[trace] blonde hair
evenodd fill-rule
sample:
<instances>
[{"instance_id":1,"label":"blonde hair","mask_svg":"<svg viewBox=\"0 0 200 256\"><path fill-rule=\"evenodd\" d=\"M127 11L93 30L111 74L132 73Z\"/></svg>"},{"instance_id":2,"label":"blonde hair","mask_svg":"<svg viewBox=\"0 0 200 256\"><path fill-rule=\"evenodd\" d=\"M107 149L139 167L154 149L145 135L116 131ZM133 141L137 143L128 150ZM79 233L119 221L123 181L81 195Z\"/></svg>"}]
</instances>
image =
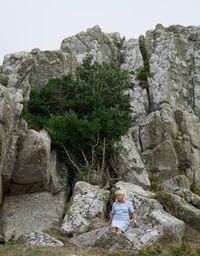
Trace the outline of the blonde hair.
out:
<instances>
[{"instance_id":1,"label":"blonde hair","mask_svg":"<svg viewBox=\"0 0 200 256\"><path fill-rule=\"evenodd\" d=\"M127 196L125 192L121 190L117 190L115 193L115 195L123 195L123 199L124 201L127 200ZM117 200L117 199L116 198L116 200Z\"/></svg>"}]
</instances>

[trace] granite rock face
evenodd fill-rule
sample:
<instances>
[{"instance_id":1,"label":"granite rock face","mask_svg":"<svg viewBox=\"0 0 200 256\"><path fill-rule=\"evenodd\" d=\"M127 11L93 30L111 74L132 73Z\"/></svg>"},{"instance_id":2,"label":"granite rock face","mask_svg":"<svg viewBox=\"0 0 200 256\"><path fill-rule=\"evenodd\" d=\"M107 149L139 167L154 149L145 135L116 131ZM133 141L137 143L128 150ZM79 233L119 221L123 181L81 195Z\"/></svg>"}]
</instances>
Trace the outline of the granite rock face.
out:
<instances>
[{"instance_id":1,"label":"granite rock face","mask_svg":"<svg viewBox=\"0 0 200 256\"><path fill-rule=\"evenodd\" d=\"M105 209L106 211L106 205L108 201L110 193L108 190L102 189L98 186L94 186L89 184L85 182L79 181L75 185L72 197L61 227L61 232L66 235L70 235L76 233L86 231L88 227L90 227L104 219Z\"/></svg>"},{"instance_id":2,"label":"granite rock face","mask_svg":"<svg viewBox=\"0 0 200 256\"><path fill-rule=\"evenodd\" d=\"M112 166L115 170L118 175L119 179L124 181L131 182L138 185L148 188L150 187L150 183L147 171L141 158L137 148L130 133L128 135L124 136L121 137L121 141L115 144L115 148L116 154L111 161Z\"/></svg>"},{"instance_id":3,"label":"granite rock face","mask_svg":"<svg viewBox=\"0 0 200 256\"><path fill-rule=\"evenodd\" d=\"M55 228L59 228L62 220L63 215L66 196L65 192L63 191L55 195L47 192L39 192L14 196L6 196L2 204L0 214L0 232L2 233L6 240L14 239L14 240L18 239L22 235L34 231L42 231L48 229Z\"/></svg>"},{"instance_id":4,"label":"granite rock face","mask_svg":"<svg viewBox=\"0 0 200 256\"><path fill-rule=\"evenodd\" d=\"M185 174L188 178L191 184L199 185L200 181L199 172L200 168L199 161L199 136L200 132L199 111L200 67L200 47L199 43L200 33L200 27L189 26L185 27L177 25L165 28L159 23L155 29L147 32L144 41L144 47L146 51L150 66L150 75L148 80L149 86L149 114L140 122L140 133L142 158L146 166L150 169L156 167L160 170L158 175L169 178L181 174Z\"/></svg>"},{"instance_id":5,"label":"granite rock face","mask_svg":"<svg viewBox=\"0 0 200 256\"><path fill-rule=\"evenodd\" d=\"M90 28L85 32L81 32L77 34L74 36L64 39L61 44L61 49L63 52L70 51L76 59L78 63L81 63L83 58L88 54L92 54L94 57L94 61L97 61L101 63L103 62L114 61L118 61L119 57L119 50L117 47L116 43L120 41L120 35L117 33L113 34L109 36L102 32L99 26L95 26L91 28Z\"/></svg>"},{"instance_id":6,"label":"granite rock face","mask_svg":"<svg viewBox=\"0 0 200 256\"><path fill-rule=\"evenodd\" d=\"M42 246L61 247L65 245L62 242L55 238L46 234L45 233L40 231L41 232L31 232L23 235L19 238L20 242L27 246L31 246L35 245L38 246Z\"/></svg>"},{"instance_id":7,"label":"granite rock face","mask_svg":"<svg viewBox=\"0 0 200 256\"><path fill-rule=\"evenodd\" d=\"M144 232L140 229L129 229L125 235L119 235L122 240L121 245L117 245L114 235L105 228L92 231L97 235L98 239L94 241L91 232L91 244L101 246L101 241L110 240L110 248L116 249L123 248L124 242L133 249L137 250L156 241L167 232L171 232L179 241L183 234L184 226L183 222L165 212L153 193L143 190L149 188L153 176L160 180L162 193L161 202L169 202L169 206L181 220L191 223L199 228L199 197L190 191L190 186L200 186L200 46L200 27L175 25L166 28L159 24L138 39L126 39L121 37L119 33L103 33L98 25L63 40L59 49L54 51L42 51L34 48L31 52L19 52L6 55L0 69L0 204L1 226L8 238L17 237L25 232L39 231L43 228L52 227L54 217L45 225L33 220L33 226L22 225L19 219L20 211L17 204L24 209L23 217L26 221L31 214L29 210L33 201L44 215L52 207L52 214L58 221L64 213L63 203L66 199L68 189L68 167L58 162L56 153L51 150L51 141L46 132L31 130L22 116L23 104L29 100L31 88L41 88L52 78L60 77L74 71L88 53L94 55L94 61L103 62L114 61L130 72L131 78L131 85L127 93L131 94L132 118L132 127L116 146L116 151L118 146L122 149L117 156L113 156L110 162L117 179L122 181L115 186L124 188L131 199L137 210L139 219L144 227ZM84 231L93 227L99 227L91 219L99 223L104 216L106 205L109 200L109 191L87 184L77 183L67 212L60 228L64 234L72 234ZM150 70L147 81L137 81L138 69L143 67L144 61L148 61ZM63 193L58 213L53 205L53 201ZM74 210L78 215L78 220L75 226ZM48 203L46 209L43 204L46 199ZM95 206L87 209L86 204ZM86 233L76 237L82 236L86 238ZM9 225L8 218L12 220Z\"/></svg>"},{"instance_id":8,"label":"granite rock face","mask_svg":"<svg viewBox=\"0 0 200 256\"><path fill-rule=\"evenodd\" d=\"M200 196L191 192L190 188L189 181L184 175L180 175L175 177L160 184L160 188L161 192L159 194L160 201L166 205L167 205L170 210L180 219L187 223L191 226L198 231L200 231Z\"/></svg>"},{"instance_id":9,"label":"granite rock face","mask_svg":"<svg viewBox=\"0 0 200 256\"><path fill-rule=\"evenodd\" d=\"M169 214L164 211L162 206L155 198L155 194L152 192L144 190L142 187L126 182L117 182L113 188L113 192L118 189L125 191L129 199L132 203L134 207L137 217L138 221L142 226L139 228L133 228L131 223L128 229L124 234L118 234L110 230L110 228L99 228L76 236L70 239L70 242L75 244L78 246L92 246L105 248L111 250L132 250L137 251L145 247L150 245L169 234L176 240L181 240L184 233L184 222L176 218Z\"/></svg>"}]
</instances>

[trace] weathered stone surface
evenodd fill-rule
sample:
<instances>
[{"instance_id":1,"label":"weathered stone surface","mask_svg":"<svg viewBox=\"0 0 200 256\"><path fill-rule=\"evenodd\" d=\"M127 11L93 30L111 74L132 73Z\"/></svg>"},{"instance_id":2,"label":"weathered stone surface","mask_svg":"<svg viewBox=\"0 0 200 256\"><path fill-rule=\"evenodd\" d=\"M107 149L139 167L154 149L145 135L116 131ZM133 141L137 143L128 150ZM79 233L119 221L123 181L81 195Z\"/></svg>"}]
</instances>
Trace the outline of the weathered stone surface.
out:
<instances>
[{"instance_id":1,"label":"weathered stone surface","mask_svg":"<svg viewBox=\"0 0 200 256\"><path fill-rule=\"evenodd\" d=\"M63 181L58 172L56 156L55 152L50 152L51 143L50 138L45 130L38 132L34 130L28 130L28 132L23 136L21 144L19 148L15 165L11 178L11 182L9 188L9 193L12 195L21 194L29 192L43 191L45 190L53 192L57 192L61 190L66 184L66 178L63 177ZM67 174L67 170L65 170L66 176Z\"/></svg>"},{"instance_id":2,"label":"weathered stone surface","mask_svg":"<svg viewBox=\"0 0 200 256\"><path fill-rule=\"evenodd\" d=\"M22 109L22 103L21 105L22 97L17 89L13 94L11 89L4 86L0 85L0 176L3 175L0 179L2 184L0 187L1 194L0 199L2 196L3 190L2 185L4 188L8 184L13 168L15 160L16 152L16 145L18 138L18 125L19 119ZM3 181L2 179L3 176Z\"/></svg>"},{"instance_id":3,"label":"weathered stone surface","mask_svg":"<svg viewBox=\"0 0 200 256\"><path fill-rule=\"evenodd\" d=\"M127 231L123 234L118 234L110 230L110 228L101 228L90 231L76 236L70 239L70 241L78 246L93 246L105 248L109 249L110 251L119 250L130 250L137 251L150 245L164 237L167 233L171 235L174 239L181 240L184 232L185 223L169 214L164 211L161 204L154 199L155 195L154 192L146 191L139 186L130 183L119 181L121 182L116 183L113 190L121 189L127 193L128 199L132 202L135 209L138 221L142 226L139 228L134 228L131 224Z\"/></svg>"},{"instance_id":4,"label":"weathered stone surface","mask_svg":"<svg viewBox=\"0 0 200 256\"><path fill-rule=\"evenodd\" d=\"M196 148L200 149L200 135L199 137L200 131L200 121L198 117L198 116L195 115L186 111L182 111L179 109L178 108L175 112L175 115L176 121L179 126L179 131L183 134L185 134L189 136L191 140L191 145L195 148Z\"/></svg>"},{"instance_id":5,"label":"weathered stone surface","mask_svg":"<svg viewBox=\"0 0 200 256\"><path fill-rule=\"evenodd\" d=\"M189 181L186 177L185 175L181 175L174 177L171 179L164 182L159 185L160 190L163 191L175 194L183 198L186 202L199 209L200 209L200 197L190 191L190 185Z\"/></svg>"},{"instance_id":6,"label":"weathered stone surface","mask_svg":"<svg viewBox=\"0 0 200 256\"><path fill-rule=\"evenodd\" d=\"M191 184L199 185L200 179L199 164L199 128L200 124L199 117L199 94L200 74L199 70L200 66L200 48L198 42L200 35L200 27L188 26L190 27L176 26L172 26L165 28L159 23L155 29L148 31L143 39L142 46L149 60L150 67L149 88L149 109L150 113L144 118L139 127L139 133L135 133L134 140L141 141L137 145L141 146L142 159L147 168L160 168L159 174L169 178L179 174L185 174L188 178ZM191 161L191 167L184 163Z\"/></svg>"},{"instance_id":7,"label":"weathered stone surface","mask_svg":"<svg viewBox=\"0 0 200 256\"><path fill-rule=\"evenodd\" d=\"M149 96L147 90L140 87L136 81L135 84L132 89L133 90L129 90L129 93L131 97L131 108L132 112L131 113L132 119L132 123L131 132L136 146L140 154L143 150L142 147L140 135L140 125L144 118L148 115L149 111Z\"/></svg>"},{"instance_id":8,"label":"weathered stone surface","mask_svg":"<svg viewBox=\"0 0 200 256\"><path fill-rule=\"evenodd\" d=\"M60 247L64 246L63 242L62 242L55 238L45 233L40 231L41 232L31 232L27 234L24 234L19 238L20 242L27 246L34 246L32 245L39 246L47 246Z\"/></svg>"},{"instance_id":9,"label":"weathered stone surface","mask_svg":"<svg viewBox=\"0 0 200 256\"><path fill-rule=\"evenodd\" d=\"M30 82L31 86L36 88L40 88L47 83L49 79L63 76L73 71L77 64L76 60L72 53L68 52L63 53L61 50L53 51L41 51L38 49L33 49L30 54L34 57L33 61L33 65L30 77Z\"/></svg>"},{"instance_id":10,"label":"weathered stone surface","mask_svg":"<svg viewBox=\"0 0 200 256\"><path fill-rule=\"evenodd\" d=\"M192 26L186 27L176 25L165 28L159 23L154 30L151 30L146 33L146 44L150 65L151 76L149 80L150 84L151 109L158 107L162 102L167 102L174 108L178 108L192 113L196 112L199 116L199 85L200 77L199 73L200 63L200 59L199 55L200 47L198 41L200 37L200 27L196 27Z\"/></svg>"},{"instance_id":11,"label":"weathered stone surface","mask_svg":"<svg viewBox=\"0 0 200 256\"><path fill-rule=\"evenodd\" d=\"M167 192L178 193L186 190L190 190L190 185L188 180L185 175L178 175L180 176L176 176L171 179L164 182L160 184L159 189Z\"/></svg>"},{"instance_id":12,"label":"weathered stone surface","mask_svg":"<svg viewBox=\"0 0 200 256\"><path fill-rule=\"evenodd\" d=\"M159 195L159 199L162 203L166 205L171 212L180 219L184 221L186 223L191 226L198 231L200 231L200 209L197 208L187 202L181 197L179 195L167 192L161 192Z\"/></svg>"},{"instance_id":13,"label":"weathered stone surface","mask_svg":"<svg viewBox=\"0 0 200 256\"><path fill-rule=\"evenodd\" d=\"M68 182L68 169L64 164L57 161L57 155L55 151L51 151L50 154L50 169L49 173L50 177L50 182L47 187L47 190L51 191L53 193L57 193L64 189L67 191L65 192L69 192L69 187L67 186Z\"/></svg>"},{"instance_id":14,"label":"weathered stone surface","mask_svg":"<svg viewBox=\"0 0 200 256\"><path fill-rule=\"evenodd\" d=\"M129 153L125 156L120 155L117 160L119 169L124 169L124 180L129 180L144 187L149 183L146 171L150 173L156 170L156 174L166 179L179 175L184 175L189 179L185 184L180 176L165 184L166 193L170 193L179 207L177 213L181 208L186 215L190 215L189 220L194 217L194 225L198 220L199 198L188 189L189 184L200 185L200 90L200 27L171 26L166 28L158 24L155 29L147 32L145 37L137 39L123 40L118 33L103 33L100 28L96 26L69 38L64 39L61 45L61 49L56 51L42 51L34 48L30 53L22 52L6 55L3 64L0 68L0 78L7 82L0 85L0 202L5 192L22 193L41 190L46 190L57 193L63 189L67 177L61 173L67 173L66 167L61 165L57 162L55 153L50 151L50 141L45 145L44 141L36 131L34 137L40 137L35 143L42 146L44 151L34 148L34 138L27 139L30 134L26 123L21 116L23 102L29 99L30 90L31 86L41 88L50 78L59 77L75 70L76 66L81 63L84 56L88 53L94 54L94 59L100 62L107 61L116 61L124 68L130 71L132 78L132 87L127 93L131 93L132 116L133 124L128 135L123 137L122 142ZM172 221L170 216L165 214L154 197L137 195L150 211L149 215L139 208L144 216L141 221L150 220L155 221L156 225L150 224L149 233L146 228L146 237L143 241L150 241L153 233L157 237L165 231L163 220L166 224L170 224L170 230L177 228L176 233L182 234L176 220ZM140 81L135 81L137 69L143 65L143 60L147 57L150 64L150 76L148 80L149 88L142 88ZM112 234L104 235L111 240ZM139 199L132 202L139 205ZM24 147L26 140L31 143ZM140 174L137 170L145 169ZM142 239L142 234L135 236ZM90 225L84 220L85 226ZM153 205L153 211L150 205L150 201ZM41 161L42 165L37 162Z\"/></svg>"},{"instance_id":15,"label":"weathered stone surface","mask_svg":"<svg viewBox=\"0 0 200 256\"><path fill-rule=\"evenodd\" d=\"M128 199L132 202L135 209L136 213L143 228L145 229L145 225L149 225L154 229L159 229L157 230L163 229L163 233L165 231L170 231L176 238L180 240L183 234L184 230L184 223L171 215L170 215L164 211L162 206L159 202L154 199L156 195L152 192L146 191L144 190L140 187L139 186L124 182L119 182L117 183L116 183L113 189L115 190L120 189L126 192Z\"/></svg>"},{"instance_id":16,"label":"weathered stone surface","mask_svg":"<svg viewBox=\"0 0 200 256\"><path fill-rule=\"evenodd\" d=\"M3 190L5 192L8 190L12 174L14 166L17 153L17 142L19 138L19 136L17 135L11 135L10 142L9 140L8 150L4 160L4 162L2 170Z\"/></svg>"},{"instance_id":17,"label":"weathered stone surface","mask_svg":"<svg viewBox=\"0 0 200 256\"><path fill-rule=\"evenodd\" d=\"M121 66L122 68L126 69L131 72L135 73L135 71L139 68L143 66L143 59L140 51L139 44L138 40L132 38L127 41L127 40L124 41L123 48L121 51L123 62ZM132 77L135 78L135 76Z\"/></svg>"},{"instance_id":18,"label":"weathered stone surface","mask_svg":"<svg viewBox=\"0 0 200 256\"><path fill-rule=\"evenodd\" d=\"M63 40L61 44L61 49L63 52L68 51L70 50L76 58L77 62L81 63L83 58L85 57L87 53L92 54L94 57L94 61L102 62L106 62L114 60L117 61L119 57L119 50L113 41L113 37L111 40L105 33L103 33L98 25L95 26L91 28L90 28L85 32L81 32L75 35L76 36L69 37Z\"/></svg>"},{"instance_id":19,"label":"weathered stone surface","mask_svg":"<svg viewBox=\"0 0 200 256\"><path fill-rule=\"evenodd\" d=\"M12 196L6 196L3 201L1 208L0 213L1 232L6 239L7 240L14 239L18 239L18 237L25 233L28 233L32 231L42 231L48 229L54 228L58 228L60 225L64 211L64 207L66 198L65 192L63 191L55 195L47 192L42 192Z\"/></svg>"},{"instance_id":20,"label":"weathered stone surface","mask_svg":"<svg viewBox=\"0 0 200 256\"><path fill-rule=\"evenodd\" d=\"M12 173L12 184L10 188L10 193L18 193L33 192L41 189L50 182L50 176L49 172L50 168L50 139L48 135L45 130L38 132L34 130L29 130L22 140L22 143L19 150L16 161L15 167ZM19 183L19 190L17 189Z\"/></svg>"},{"instance_id":21,"label":"weathered stone surface","mask_svg":"<svg viewBox=\"0 0 200 256\"><path fill-rule=\"evenodd\" d=\"M116 155L113 160L112 162L117 174L118 174L120 180L127 181L141 186L146 187L150 186L150 183L148 175L146 171L146 169L140 157L139 153L137 149L130 133L128 135L124 136L121 137L121 141L115 144Z\"/></svg>"},{"instance_id":22,"label":"weathered stone surface","mask_svg":"<svg viewBox=\"0 0 200 256\"><path fill-rule=\"evenodd\" d=\"M94 186L89 184L85 182L79 181L75 185L72 198L66 214L63 221L61 228L61 232L66 235L86 231L87 227L89 227L94 221L98 221L104 217L105 210L108 200L110 193L109 191L102 189L98 186Z\"/></svg>"},{"instance_id":23,"label":"weathered stone surface","mask_svg":"<svg viewBox=\"0 0 200 256\"><path fill-rule=\"evenodd\" d=\"M29 78L31 71L33 63L33 57L29 53L22 51L24 52L19 52L5 55L3 63L2 73L5 74L8 80L8 84L7 86L8 88L12 87L16 89L21 89L22 93L21 93L25 100L29 98L30 91L30 87Z\"/></svg>"},{"instance_id":24,"label":"weathered stone surface","mask_svg":"<svg viewBox=\"0 0 200 256\"><path fill-rule=\"evenodd\" d=\"M148 115L146 117L142 122L141 125L140 137L141 137L143 151L154 148L155 147L165 141L170 139L178 132L178 128L176 123L175 120L174 112L170 105L165 103L159 106L158 110L152 112Z\"/></svg>"},{"instance_id":25,"label":"weathered stone surface","mask_svg":"<svg viewBox=\"0 0 200 256\"><path fill-rule=\"evenodd\" d=\"M131 78L131 85L132 85L131 89L126 92L129 93L131 97L131 104L132 110L131 117L132 115L133 128L132 126L131 131L136 146L139 151L140 152L141 152L141 148L139 134L139 125L145 116L148 114L149 110L149 95L148 90L143 88L139 85L139 81L136 80L136 76L137 70L143 66L143 58L140 49L138 40L132 38L127 41L128 40L124 40L123 47L120 52L121 52L121 57L122 61L121 68L128 70L130 74Z\"/></svg>"},{"instance_id":26,"label":"weathered stone surface","mask_svg":"<svg viewBox=\"0 0 200 256\"><path fill-rule=\"evenodd\" d=\"M147 169L150 170L156 167L161 177L168 178L181 174L185 174L188 178L191 184L199 184L200 180L199 164L199 155L200 155L198 138L200 133L199 128L200 123L198 117L191 113L177 109L174 111L169 104L164 103L159 106L158 109L152 112L144 118L140 125L140 138L143 151L141 157Z\"/></svg>"}]
</instances>

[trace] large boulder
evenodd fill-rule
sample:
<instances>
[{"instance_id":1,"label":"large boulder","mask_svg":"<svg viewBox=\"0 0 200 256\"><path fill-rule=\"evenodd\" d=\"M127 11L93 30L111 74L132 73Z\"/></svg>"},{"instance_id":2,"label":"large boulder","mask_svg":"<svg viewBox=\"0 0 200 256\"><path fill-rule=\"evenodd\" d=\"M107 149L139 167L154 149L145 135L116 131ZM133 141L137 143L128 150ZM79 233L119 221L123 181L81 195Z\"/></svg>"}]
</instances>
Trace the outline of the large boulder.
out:
<instances>
[{"instance_id":1,"label":"large boulder","mask_svg":"<svg viewBox=\"0 0 200 256\"><path fill-rule=\"evenodd\" d=\"M143 66L143 58L140 49L138 40L132 38L127 41L128 40L124 40L124 42L123 47L121 51L123 63L122 63L121 67L135 74L135 71ZM135 79L135 76L134 77Z\"/></svg>"},{"instance_id":2,"label":"large boulder","mask_svg":"<svg viewBox=\"0 0 200 256\"><path fill-rule=\"evenodd\" d=\"M66 183L66 179L62 181L57 171L56 164L56 157L55 152L50 152L51 145L51 141L49 136L45 130L38 131L32 130L28 130L26 134L22 137L21 141L21 145L19 145L17 157L14 169L11 176L11 180L9 186L9 191L10 195L20 194L34 192L47 190L52 192L61 190Z\"/></svg>"},{"instance_id":3,"label":"large boulder","mask_svg":"<svg viewBox=\"0 0 200 256\"><path fill-rule=\"evenodd\" d=\"M148 79L149 87L149 112L143 119L139 128L139 133L136 133L136 140L141 141L138 144L141 149L142 159L148 169L159 169L159 175L165 178L169 178L180 174L184 174L188 177L190 184L200 185L199 161L200 157L199 143L200 111L200 92L199 88L200 78L200 56L199 58L200 48L198 42L200 35L200 27L189 26L185 27L177 25L166 28L159 23L154 30L147 31L146 35L143 39L142 43L142 47L149 62L150 68L150 74ZM138 125L134 125L135 129Z\"/></svg>"},{"instance_id":4,"label":"large boulder","mask_svg":"<svg viewBox=\"0 0 200 256\"><path fill-rule=\"evenodd\" d=\"M22 103L23 98L20 93L19 89L13 91L11 88L7 88L0 84L0 185L0 203L3 195L4 189L7 185L14 167L15 160L16 154L16 145L19 137L18 126L22 109L23 108Z\"/></svg>"},{"instance_id":5,"label":"large boulder","mask_svg":"<svg viewBox=\"0 0 200 256\"><path fill-rule=\"evenodd\" d=\"M108 190L102 189L98 186L95 186L82 181L80 181L75 184L72 197L61 227L61 232L66 235L69 235L85 231L94 224L100 222L104 217L106 206L110 193Z\"/></svg>"},{"instance_id":6,"label":"large boulder","mask_svg":"<svg viewBox=\"0 0 200 256\"><path fill-rule=\"evenodd\" d=\"M200 231L200 211L199 204L200 200L196 198L198 197L196 196L195 198L191 198L191 194L186 195L185 199L179 195L168 192L159 192L159 199L162 204L166 206L169 211L175 216L182 220L186 223L194 228L195 230ZM188 201L190 202L188 204L187 200Z\"/></svg>"},{"instance_id":7,"label":"large boulder","mask_svg":"<svg viewBox=\"0 0 200 256\"><path fill-rule=\"evenodd\" d=\"M145 187L150 187L150 183L149 179L148 174L139 154L132 137L130 132L128 135L124 136L121 137L121 141L116 143L115 146L115 152L111 162L113 168L116 172L120 180L126 181L129 182Z\"/></svg>"},{"instance_id":8,"label":"large boulder","mask_svg":"<svg viewBox=\"0 0 200 256\"><path fill-rule=\"evenodd\" d=\"M168 102L174 109L179 108L188 112L195 113L199 116L199 102L200 62L199 51L200 53L200 47L198 41L200 37L200 27L188 26L190 27L184 27L179 25L171 26L167 28L164 27L159 23L154 30L147 31L145 39L145 43L150 64L151 75L149 80L150 84L149 91L150 89L151 107L151 111L164 102Z\"/></svg>"},{"instance_id":9,"label":"large boulder","mask_svg":"<svg viewBox=\"0 0 200 256\"><path fill-rule=\"evenodd\" d=\"M43 246L60 247L64 246L63 242L62 242L55 238L43 232L39 231L37 232L32 232L24 234L19 238L19 241L23 244L27 246Z\"/></svg>"},{"instance_id":10,"label":"large boulder","mask_svg":"<svg viewBox=\"0 0 200 256\"><path fill-rule=\"evenodd\" d=\"M32 55L30 53L22 51L23 52L18 52L11 54L9 54L5 55L2 68L2 72L7 79L8 81L7 87L10 88L19 89L21 90L21 94L25 100L29 99L30 91L30 83L29 78L32 70L34 59Z\"/></svg>"},{"instance_id":11,"label":"large boulder","mask_svg":"<svg viewBox=\"0 0 200 256\"><path fill-rule=\"evenodd\" d=\"M119 57L119 50L117 47L115 42L121 41L120 40L120 36L118 35L113 38L113 36L110 37L110 36L102 32L99 26L97 25L91 28L90 28L85 32L81 32L71 37L69 37L63 40L61 44L61 49L64 53L69 51L72 52L76 59L78 63L81 63L83 58L88 54L92 54L94 56L94 60L100 62L102 62L117 61Z\"/></svg>"},{"instance_id":12,"label":"large boulder","mask_svg":"<svg viewBox=\"0 0 200 256\"><path fill-rule=\"evenodd\" d=\"M15 240L19 238L23 234L28 233L32 231L41 231L53 228L57 228L58 229L61 223L64 212L64 209L66 197L66 193L62 190L60 193L53 195L47 192L42 192L26 194L14 196L6 196L3 201L1 207L0 214L1 232L6 240L14 239Z\"/></svg>"},{"instance_id":13,"label":"large boulder","mask_svg":"<svg viewBox=\"0 0 200 256\"><path fill-rule=\"evenodd\" d=\"M177 240L181 240L183 236L185 227L184 222L178 219L164 211L162 205L155 199L156 195L152 192L146 191L141 187L130 183L119 181L121 182L116 183L113 190L121 189L126 192L128 198L132 203L135 209L138 221L142 226L139 228L133 228L132 225L129 226L127 231L123 234L118 234L112 231L108 228L101 228L85 233L76 236L70 239L70 242L75 244L78 246L95 246L109 249L110 250L132 250L137 251L150 245L169 234L173 239Z\"/></svg>"},{"instance_id":14,"label":"large boulder","mask_svg":"<svg viewBox=\"0 0 200 256\"><path fill-rule=\"evenodd\" d=\"M30 53L31 56L33 56L33 61L32 70L30 76L30 83L32 87L36 88L40 88L44 85L49 81L49 79L61 77L73 71L77 65L76 59L75 58L72 53L68 51L64 53L60 50L50 51L41 51L38 49L33 49Z\"/></svg>"},{"instance_id":15,"label":"large boulder","mask_svg":"<svg viewBox=\"0 0 200 256\"><path fill-rule=\"evenodd\" d=\"M169 104L163 103L159 107L144 118L140 125L140 136L143 153L142 151L141 157L146 167L150 172L156 169L160 176L164 178L170 178L177 175L184 174L188 177L190 184L194 184L198 185L200 181L199 162L200 151L198 138L200 123L198 117L191 113L189 113L180 109L173 110Z\"/></svg>"},{"instance_id":16,"label":"large boulder","mask_svg":"<svg viewBox=\"0 0 200 256\"><path fill-rule=\"evenodd\" d=\"M200 230L200 226L196 224L199 222L200 216L200 197L192 192L191 193L189 180L187 179L185 175L181 175L173 178L160 184L159 187L161 192L159 193L159 197L161 201L162 202L166 205L168 206L172 213L173 213L181 219L183 220L190 225L195 229Z\"/></svg>"}]
</instances>

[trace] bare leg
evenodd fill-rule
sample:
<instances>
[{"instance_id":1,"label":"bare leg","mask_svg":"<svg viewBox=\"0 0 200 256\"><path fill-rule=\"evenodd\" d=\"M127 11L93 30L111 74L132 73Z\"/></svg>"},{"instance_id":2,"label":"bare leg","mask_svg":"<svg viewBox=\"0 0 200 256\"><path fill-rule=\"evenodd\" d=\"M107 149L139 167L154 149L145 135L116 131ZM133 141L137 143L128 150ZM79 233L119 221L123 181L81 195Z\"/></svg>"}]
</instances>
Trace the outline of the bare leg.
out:
<instances>
[{"instance_id":1,"label":"bare leg","mask_svg":"<svg viewBox=\"0 0 200 256\"><path fill-rule=\"evenodd\" d=\"M116 232L121 233L122 233L122 230L120 228L116 228Z\"/></svg>"}]
</instances>

